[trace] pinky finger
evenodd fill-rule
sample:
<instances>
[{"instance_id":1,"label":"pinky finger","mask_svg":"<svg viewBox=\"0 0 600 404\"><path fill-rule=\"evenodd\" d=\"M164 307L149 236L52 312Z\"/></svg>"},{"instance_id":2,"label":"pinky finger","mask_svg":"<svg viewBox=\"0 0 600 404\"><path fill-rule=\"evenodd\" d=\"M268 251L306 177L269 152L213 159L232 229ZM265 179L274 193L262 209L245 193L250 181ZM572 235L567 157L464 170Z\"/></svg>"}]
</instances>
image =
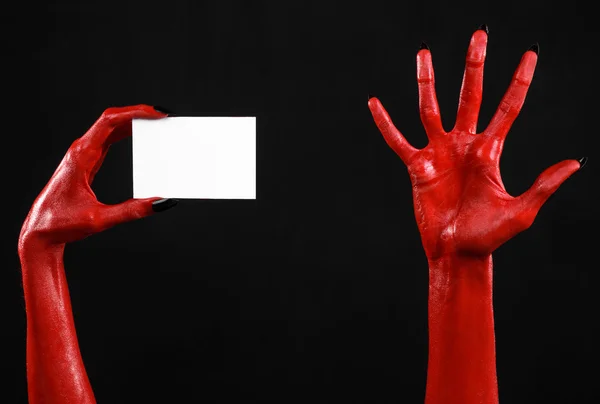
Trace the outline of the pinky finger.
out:
<instances>
[{"instance_id":1,"label":"pinky finger","mask_svg":"<svg viewBox=\"0 0 600 404\"><path fill-rule=\"evenodd\" d=\"M404 137L398 129L396 128L388 114L381 103L377 98L374 97L369 99L368 104L370 110L377 126L389 146L395 151L405 164L407 164L417 151Z\"/></svg>"}]
</instances>

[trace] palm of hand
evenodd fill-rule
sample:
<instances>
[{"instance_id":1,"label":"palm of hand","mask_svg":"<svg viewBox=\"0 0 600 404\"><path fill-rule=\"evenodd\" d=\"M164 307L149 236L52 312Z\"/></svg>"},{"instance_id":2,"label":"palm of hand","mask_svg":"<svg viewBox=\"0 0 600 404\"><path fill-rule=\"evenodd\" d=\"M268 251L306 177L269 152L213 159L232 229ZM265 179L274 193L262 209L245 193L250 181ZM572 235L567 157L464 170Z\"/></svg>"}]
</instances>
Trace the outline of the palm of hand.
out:
<instances>
[{"instance_id":1,"label":"palm of hand","mask_svg":"<svg viewBox=\"0 0 600 404\"><path fill-rule=\"evenodd\" d=\"M447 141L437 147L433 146L424 149L411 163L408 167L413 187L413 196L416 219L426 251L433 257L460 250L484 254L497 239L506 237L505 232L499 230L500 225L511 221L509 228L519 227L518 219L505 217L499 220L508 209L515 199L506 192L502 183L497 165L492 156L482 155L480 141L466 134L449 134Z\"/></svg>"},{"instance_id":2,"label":"palm of hand","mask_svg":"<svg viewBox=\"0 0 600 404\"><path fill-rule=\"evenodd\" d=\"M530 226L542 205L564 180L581 167L578 160L565 160L545 170L528 191L517 197L509 195L503 185L499 170L500 157L506 135L522 106L537 62L537 45L525 53L499 108L484 132L476 134L477 121L481 100L485 51L487 43L487 32L478 29L471 39L455 127L448 133L443 129L435 92L433 69L430 52L425 46L417 55L419 93L421 117L430 142L421 150L413 148L396 128L378 99L370 98L369 105L376 123L387 142L406 164L412 181L415 214L426 254L431 260L450 253L459 253L473 255L487 255L509 239Z\"/></svg>"}]
</instances>

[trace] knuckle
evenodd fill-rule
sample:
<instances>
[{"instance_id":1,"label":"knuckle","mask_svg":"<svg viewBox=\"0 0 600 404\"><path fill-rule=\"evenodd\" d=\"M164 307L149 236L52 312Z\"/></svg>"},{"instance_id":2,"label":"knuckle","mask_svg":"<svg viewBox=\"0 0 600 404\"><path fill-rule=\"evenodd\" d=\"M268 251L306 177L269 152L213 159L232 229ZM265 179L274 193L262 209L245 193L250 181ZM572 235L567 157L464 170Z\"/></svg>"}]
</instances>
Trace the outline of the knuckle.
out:
<instances>
[{"instance_id":1,"label":"knuckle","mask_svg":"<svg viewBox=\"0 0 600 404\"><path fill-rule=\"evenodd\" d=\"M65 161L66 161L72 164L88 166L87 165L94 160L92 159L97 158L98 152L91 142L91 140L85 136L76 140L72 143L65 156Z\"/></svg>"},{"instance_id":2,"label":"knuckle","mask_svg":"<svg viewBox=\"0 0 600 404\"><path fill-rule=\"evenodd\" d=\"M71 145L68 150L66 155L67 159L71 160L76 159L82 156L86 150L87 148L85 143L87 143L81 138L77 138Z\"/></svg>"},{"instance_id":3,"label":"knuckle","mask_svg":"<svg viewBox=\"0 0 600 404\"><path fill-rule=\"evenodd\" d=\"M461 94L459 100L459 108L466 109L468 109L471 105L471 101L474 97L474 95L472 91L468 89L465 89Z\"/></svg>"},{"instance_id":4,"label":"knuckle","mask_svg":"<svg viewBox=\"0 0 600 404\"><path fill-rule=\"evenodd\" d=\"M79 139L74 140L71 145L69 149L69 151L76 153L81 152L84 148L83 143L81 138L77 138Z\"/></svg>"},{"instance_id":5,"label":"knuckle","mask_svg":"<svg viewBox=\"0 0 600 404\"><path fill-rule=\"evenodd\" d=\"M532 81L532 77L529 75L517 73L514 78L515 83L519 85L529 87Z\"/></svg>"},{"instance_id":6,"label":"knuckle","mask_svg":"<svg viewBox=\"0 0 600 404\"><path fill-rule=\"evenodd\" d=\"M510 112L512 108L511 103L508 102L504 100L500 103L499 109L500 107L500 110L507 114L510 113Z\"/></svg>"},{"instance_id":7,"label":"knuckle","mask_svg":"<svg viewBox=\"0 0 600 404\"><path fill-rule=\"evenodd\" d=\"M105 123L110 126L112 126L116 123L119 109L114 107L110 107L105 110L102 114L100 119Z\"/></svg>"},{"instance_id":8,"label":"knuckle","mask_svg":"<svg viewBox=\"0 0 600 404\"><path fill-rule=\"evenodd\" d=\"M422 107L421 108L421 115L423 119L428 121L437 119L439 115L437 108L428 106L424 106Z\"/></svg>"},{"instance_id":9,"label":"knuckle","mask_svg":"<svg viewBox=\"0 0 600 404\"><path fill-rule=\"evenodd\" d=\"M96 232L102 229L102 220L98 210L96 209L88 209L84 215L84 222L86 227L92 232Z\"/></svg>"},{"instance_id":10,"label":"knuckle","mask_svg":"<svg viewBox=\"0 0 600 404\"><path fill-rule=\"evenodd\" d=\"M107 108L103 111L102 116L107 117L109 117L115 114L116 110L116 108L114 107L111 107Z\"/></svg>"},{"instance_id":11,"label":"knuckle","mask_svg":"<svg viewBox=\"0 0 600 404\"><path fill-rule=\"evenodd\" d=\"M470 73L474 69L476 73L479 69L483 68L485 56L485 54L481 52L477 52L469 55L468 56L466 60L466 66Z\"/></svg>"},{"instance_id":12,"label":"knuckle","mask_svg":"<svg viewBox=\"0 0 600 404\"><path fill-rule=\"evenodd\" d=\"M499 109L508 116L511 117L516 117L520 111L520 103L516 100L512 99L508 99L507 100L503 100L500 104Z\"/></svg>"},{"instance_id":13,"label":"knuckle","mask_svg":"<svg viewBox=\"0 0 600 404\"><path fill-rule=\"evenodd\" d=\"M541 179L537 181L536 180L535 186L534 184L536 193L539 198L547 198L552 192L552 188L551 184L547 181Z\"/></svg>"}]
</instances>

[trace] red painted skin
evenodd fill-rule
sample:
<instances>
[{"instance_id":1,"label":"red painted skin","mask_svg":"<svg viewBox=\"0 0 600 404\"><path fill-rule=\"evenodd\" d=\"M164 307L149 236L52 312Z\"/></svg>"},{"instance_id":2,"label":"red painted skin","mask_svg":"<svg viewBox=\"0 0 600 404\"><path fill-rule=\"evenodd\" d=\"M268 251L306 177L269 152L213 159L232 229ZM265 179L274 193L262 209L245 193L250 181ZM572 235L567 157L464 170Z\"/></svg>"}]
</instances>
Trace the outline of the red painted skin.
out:
<instances>
[{"instance_id":1,"label":"red painted skin","mask_svg":"<svg viewBox=\"0 0 600 404\"><path fill-rule=\"evenodd\" d=\"M152 203L162 198L134 199L115 205L105 205L98 201L90 186L111 144L121 139L131 135L131 119L136 118L156 119L168 116L149 106L140 105L128 107L107 109L86 134L74 142L50 180L35 201L22 227L18 248L22 269L27 318L27 346L26 351L29 404L90 404L96 402L80 353L73 318L68 288L63 265L63 254L66 243L73 242L121 223L147 216L154 213Z\"/></svg>"},{"instance_id":2,"label":"red painted skin","mask_svg":"<svg viewBox=\"0 0 600 404\"><path fill-rule=\"evenodd\" d=\"M492 251L504 242L530 226L541 206L565 179L581 167L577 160L567 160L547 169L526 193L516 198L506 194L500 178L498 164L504 138L522 106L538 55L530 51L525 54L499 110L483 134L474 134L481 98L483 64L487 35L478 30L471 40L456 126L449 134L443 131L435 94L430 51L421 49L417 58L421 116L430 141L426 148L417 150L410 146L395 127L377 99L370 99L369 105L377 124L388 143L407 165L412 180L416 215L430 269L429 321L430 329L430 351L426 404L453 403L494 403L498 401L496 377L492 303ZM152 203L160 198L127 201L119 205L107 206L97 200L90 186L111 144L131 134L131 118L160 118L168 116L148 106L141 106L108 109L83 137L74 142L49 182L36 200L22 228L19 242L27 315L27 367L29 402L33 404L88 404L96 402L79 351L63 263L64 245L121 223L153 214Z\"/></svg>"},{"instance_id":3,"label":"red painted skin","mask_svg":"<svg viewBox=\"0 0 600 404\"><path fill-rule=\"evenodd\" d=\"M508 194L501 180L499 163L505 137L523 105L539 55L530 49L523 56L510 85L488 127L480 134L475 133L482 96L483 68L488 37L485 31L477 30L473 35L469 46L455 127L448 133L443 129L434 86L434 75L430 50L422 48L417 55L417 72L421 119L430 142L425 148L418 150L411 146L396 128L378 98L371 98L368 104L377 125L388 144L407 166L412 184L415 215L429 266L429 357L425 404L498 404L492 295L492 252L512 237L530 227L542 205L566 179L581 167L578 160L565 160L545 170L528 191L517 197Z\"/></svg>"}]
</instances>

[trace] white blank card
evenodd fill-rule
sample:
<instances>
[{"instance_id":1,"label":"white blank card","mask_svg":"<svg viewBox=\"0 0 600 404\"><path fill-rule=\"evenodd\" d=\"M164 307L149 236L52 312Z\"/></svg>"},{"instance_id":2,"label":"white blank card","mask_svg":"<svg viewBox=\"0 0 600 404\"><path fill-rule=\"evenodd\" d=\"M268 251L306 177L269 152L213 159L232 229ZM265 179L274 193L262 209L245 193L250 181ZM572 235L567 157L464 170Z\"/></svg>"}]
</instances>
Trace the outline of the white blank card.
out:
<instances>
[{"instance_id":1,"label":"white blank card","mask_svg":"<svg viewBox=\"0 0 600 404\"><path fill-rule=\"evenodd\" d=\"M187 199L256 199L256 117L168 117L159 120L134 119L132 123L133 153L133 198L157 197Z\"/></svg>"}]
</instances>

